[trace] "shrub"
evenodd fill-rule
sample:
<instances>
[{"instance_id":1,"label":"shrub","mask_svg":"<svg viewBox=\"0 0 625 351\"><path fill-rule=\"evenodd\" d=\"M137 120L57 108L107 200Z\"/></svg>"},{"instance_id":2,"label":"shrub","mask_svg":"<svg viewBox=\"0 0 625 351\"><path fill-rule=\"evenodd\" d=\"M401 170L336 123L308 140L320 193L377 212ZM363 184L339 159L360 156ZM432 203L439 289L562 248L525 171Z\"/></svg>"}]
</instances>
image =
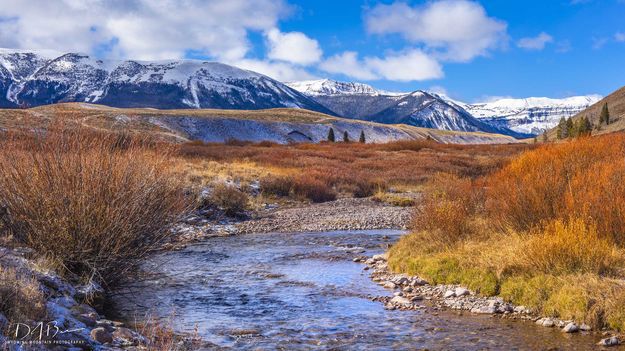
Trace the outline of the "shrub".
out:
<instances>
[{"instance_id":1,"label":"shrub","mask_svg":"<svg viewBox=\"0 0 625 351\"><path fill-rule=\"evenodd\" d=\"M546 225L539 233L531 234L527 239L525 245L521 246L515 256L519 259L526 272L553 274L587 273L602 274L610 272L620 261L618 253L610 241L600 238L595 225L586 223L580 219L572 219L567 222L556 220Z\"/></svg>"},{"instance_id":2,"label":"shrub","mask_svg":"<svg viewBox=\"0 0 625 351\"><path fill-rule=\"evenodd\" d=\"M298 196L303 197L317 203L331 201L335 200L337 195L335 191L326 183L321 181L310 175L302 175L294 179L293 192Z\"/></svg>"},{"instance_id":3,"label":"shrub","mask_svg":"<svg viewBox=\"0 0 625 351\"><path fill-rule=\"evenodd\" d=\"M0 206L6 208L5 225L16 240L61 263L65 273L71 273L85 279L93 277L105 285L114 284L135 268L146 255L166 241L171 234L170 227L189 209L181 185L175 178L167 149L152 150L139 143L125 141L123 149L119 147L118 139L113 135L98 135L84 130L59 127L50 129L45 136L7 138L1 142L0 165Z\"/></svg>"},{"instance_id":4,"label":"shrub","mask_svg":"<svg viewBox=\"0 0 625 351\"><path fill-rule=\"evenodd\" d=\"M215 185L210 195L209 200L212 204L223 210L226 215L231 216L238 216L243 214L248 208L249 199L248 195L236 188L235 186L222 183Z\"/></svg>"},{"instance_id":5,"label":"shrub","mask_svg":"<svg viewBox=\"0 0 625 351\"><path fill-rule=\"evenodd\" d=\"M39 284L34 278L18 273L15 269L11 268L0 267L0 313L4 315L10 321L25 322L24 318L34 320L40 319L45 316L46 312L45 298Z\"/></svg>"},{"instance_id":6,"label":"shrub","mask_svg":"<svg viewBox=\"0 0 625 351\"><path fill-rule=\"evenodd\" d=\"M291 191L293 187L294 182L293 178L288 176L282 177L269 176L261 179L260 182L260 189L263 194L280 196L284 197L289 196Z\"/></svg>"}]
</instances>

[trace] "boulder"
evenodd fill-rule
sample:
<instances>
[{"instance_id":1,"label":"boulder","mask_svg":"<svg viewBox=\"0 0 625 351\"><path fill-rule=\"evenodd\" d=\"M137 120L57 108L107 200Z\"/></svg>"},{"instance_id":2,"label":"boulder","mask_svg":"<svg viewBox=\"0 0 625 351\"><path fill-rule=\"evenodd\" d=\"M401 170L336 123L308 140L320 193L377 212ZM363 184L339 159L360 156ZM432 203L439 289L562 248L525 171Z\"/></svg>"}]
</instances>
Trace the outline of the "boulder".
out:
<instances>
[{"instance_id":1,"label":"boulder","mask_svg":"<svg viewBox=\"0 0 625 351\"><path fill-rule=\"evenodd\" d=\"M446 299L451 298L456 296L455 291L451 290L448 290L444 293L443 297Z\"/></svg>"}]
</instances>

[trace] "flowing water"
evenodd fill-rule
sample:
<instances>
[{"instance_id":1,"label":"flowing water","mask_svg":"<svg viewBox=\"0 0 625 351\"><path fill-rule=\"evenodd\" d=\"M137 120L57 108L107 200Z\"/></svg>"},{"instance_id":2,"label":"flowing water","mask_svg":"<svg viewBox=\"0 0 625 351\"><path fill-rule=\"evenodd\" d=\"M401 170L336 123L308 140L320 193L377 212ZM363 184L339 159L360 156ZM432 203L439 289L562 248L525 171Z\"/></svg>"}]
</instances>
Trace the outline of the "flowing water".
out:
<instances>
[{"instance_id":1,"label":"flowing water","mask_svg":"<svg viewBox=\"0 0 625 351\"><path fill-rule=\"evenodd\" d=\"M214 344L215 348L253 350L298 350L321 349L344 350L547 350L595 350L599 336L562 334L558 329L539 327L530 322L504 320L488 316L443 312L437 313L427 309L418 311L386 311L381 303L370 301L370 297L393 294L371 281L362 264L351 262L355 256L379 254L402 234L397 231L369 231L250 235L212 238L183 250L158 254L146 265L146 269L156 272L154 276L138 283L127 293L116 297L117 312L129 319L150 314L156 317L174 320L179 331L190 332L195 330L205 340Z\"/></svg>"}]
</instances>

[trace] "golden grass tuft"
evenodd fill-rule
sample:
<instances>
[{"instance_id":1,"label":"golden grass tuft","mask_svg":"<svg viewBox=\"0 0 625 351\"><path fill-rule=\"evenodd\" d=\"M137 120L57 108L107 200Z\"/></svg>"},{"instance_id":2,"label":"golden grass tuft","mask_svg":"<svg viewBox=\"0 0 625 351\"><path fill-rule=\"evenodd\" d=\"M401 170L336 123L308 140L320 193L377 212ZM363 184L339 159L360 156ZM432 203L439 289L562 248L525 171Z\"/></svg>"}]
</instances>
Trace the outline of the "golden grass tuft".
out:
<instances>
[{"instance_id":1,"label":"golden grass tuft","mask_svg":"<svg viewBox=\"0 0 625 351\"><path fill-rule=\"evenodd\" d=\"M30 276L20 273L15 268L0 267L0 313L4 315L10 322L18 322L23 323L30 320L40 320L46 316L46 310L45 297L37 280Z\"/></svg>"}]
</instances>

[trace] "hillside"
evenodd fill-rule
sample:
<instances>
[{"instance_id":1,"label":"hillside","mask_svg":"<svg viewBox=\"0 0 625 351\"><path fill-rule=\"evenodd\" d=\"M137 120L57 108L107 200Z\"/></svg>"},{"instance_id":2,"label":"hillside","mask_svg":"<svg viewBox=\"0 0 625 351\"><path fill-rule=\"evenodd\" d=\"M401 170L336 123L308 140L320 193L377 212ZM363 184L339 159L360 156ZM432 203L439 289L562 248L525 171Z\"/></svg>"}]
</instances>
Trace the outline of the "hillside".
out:
<instances>
[{"instance_id":1,"label":"hillside","mask_svg":"<svg viewBox=\"0 0 625 351\"><path fill-rule=\"evenodd\" d=\"M610 115L611 123L608 125L602 124L599 130L595 127L592 132L592 135L598 135L623 131L625 130L625 87L622 87L604 98L598 101L586 109L578 113L572 117L574 121L584 116L589 118L593 126L597 126L599 123L601 109L607 102ZM549 140L556 140L556 128L552 128L548 133Z\"/></svg>"},{"instance_id":2,"label":"hillside","mask_svg":"<svg viewBox=\"0 0 625 351\"><path fill-rule=\"evenodd\" d=\"M136 133L144 133L178 141L197 140L208 142L222 142L232 139L258 142L263 141L271 141L279 143L302 142L318 142L326 140L329 129L333 127L338 140L342 140L343 134L346 130L352 140L357 140L362 130L365 134L367 142L387 142L399 140L414 140L430 138L443 143L509 143L517 141L508 136L494 134L465 132L452 132L402 125L388 125L363 121L339 118L316 112L299 109L237 110L193 109L166 110L148 109L123 109L83 103L66 103L26 109L8 109L0 110L0 129L30 129L43 128L50 123L59 120L69 120L95 129L129 131Z\"/></svg>"}]
</instances>

